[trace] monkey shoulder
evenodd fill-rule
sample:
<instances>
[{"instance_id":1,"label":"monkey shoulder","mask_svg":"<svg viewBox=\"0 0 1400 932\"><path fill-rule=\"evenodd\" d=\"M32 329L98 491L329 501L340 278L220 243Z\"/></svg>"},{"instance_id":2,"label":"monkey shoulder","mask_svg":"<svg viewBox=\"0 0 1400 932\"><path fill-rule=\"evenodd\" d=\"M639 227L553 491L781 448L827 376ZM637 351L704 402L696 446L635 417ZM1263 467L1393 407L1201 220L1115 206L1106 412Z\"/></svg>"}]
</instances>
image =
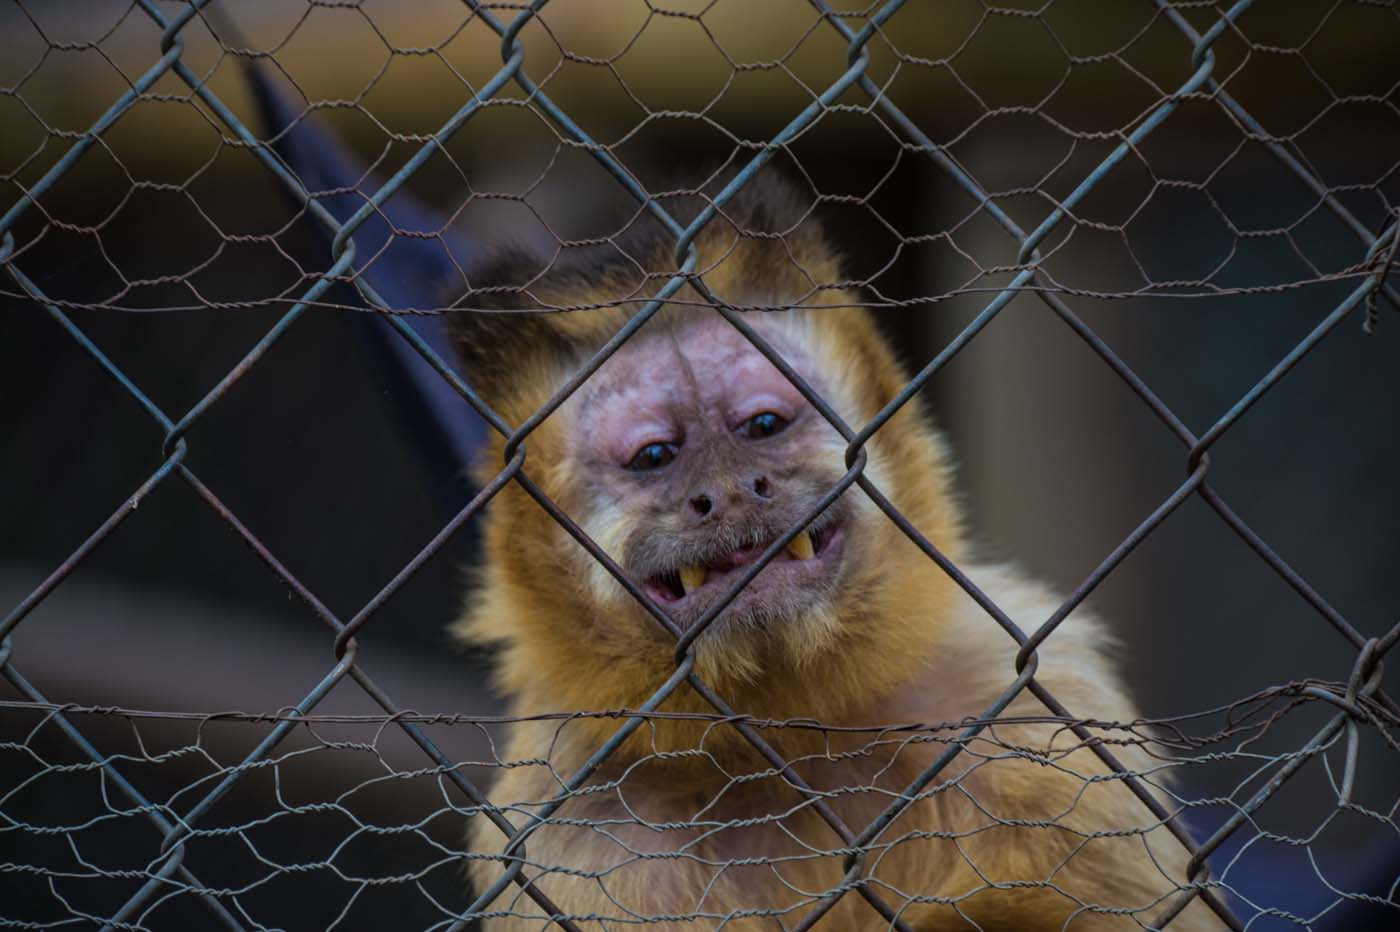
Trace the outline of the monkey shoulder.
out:
<instances>
[{"instance_id":1,"label":"monkey shoulder","mask_svg":"<svg viewBox=\"0 0 1400 932\"><path fill-rule=\"evenodd\" d=\"M995 615L959 587L948 619L921 675L929 712L944 712L946 721L981 715L1016 681L1019 643ZM1131 720L1137 713L1120 673L1121 648L1109 625L1082 604L1063 619L1035 649L1035 679L1077 716L1107 720ZM964 567L965 574L998 611L1028 637L1053 617L1064 602L1064 597L1012 564L976 563ZM1008 709L1011 713L1044 714L1045 707L1024 689Z\"/></svg>"}]
</instances>

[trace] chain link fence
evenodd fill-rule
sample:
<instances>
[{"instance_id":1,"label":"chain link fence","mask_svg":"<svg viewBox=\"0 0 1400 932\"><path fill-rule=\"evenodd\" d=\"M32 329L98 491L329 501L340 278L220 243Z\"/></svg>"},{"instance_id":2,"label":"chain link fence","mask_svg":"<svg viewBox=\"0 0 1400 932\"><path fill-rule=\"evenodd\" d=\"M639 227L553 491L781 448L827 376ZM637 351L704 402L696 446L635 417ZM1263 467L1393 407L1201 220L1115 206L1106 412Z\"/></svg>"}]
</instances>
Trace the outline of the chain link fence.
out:
<instances>
[{"instance_id":1,"label":"chain link fence","mask_svg":"<svg viewBox=\"0 0 1400 932\"><path fill-rule=\"evenodd\" d=\"M1078 751L1140 800L1148 828L1189 851L1189 875L1173 895L1122 915L1088 902L1070 920L1168 929L1190 909L1228 928L1384 928L1397 918L1397 725L1381 662L1400 636L1391 588L1353 613L1310 581L1219 490L1211 460L1247 431L1246 414L1300 378L1293 370L1353 324L1385 396L1357 396L1360 431L1393 437L1395 265L1400 233L1400 10L1392 3L868 4L452 4L410 12L368 2L249 5L143 1L113 5L16 3L6 10L0 83L0 257L16 378L24 394L62 394L64 375L33 381L62 352L114 381L157 454L23 591L1 623L0 925L16 928L471 928L510 916L557 927L811 928L855 918L862 928L920 928L921 905L961 907L973 896L1055 878L990 879L958 897L873 882L889 826L916 801L960 789L980 761L1057 759L999 736L1008 704L1032 695ZM826 497L865 495L986 613L986 635L1018 645L1001 697L964 721L843 726L754 718L694 673L694 640L820 509L778 539L692 627L680 629L530 476L530 435L683 287L690 289L774 364L847 441L845 477ZM1027 306L1087 350L1072 366L1102 374L1164 429L1175 479L1119 529L1050 618L1013 617L903 516L865 472L867 441L964 357ZM415 673L370 674L395 637L385 622L421 571L461 555L479 513L510 484L529 494L674 636L675 673L638 709L565 710L528 719L563 736L585 723L616 723L588 761L506 758L499 742L512 725L463 674L428 715L399 702ZM276 456L256 482L196 453L219 430L256 444L261 413L200 433L302 333L369 324L385 342L381 365L405 373L407 440L452 452L441 490L490 431L506 439L496 475L400 555L384 546L389 581L361 597L307 582L296 552L271 543L247 484L281 486L294 458ZM527 839L546 824L619 831L570 812L582 796L627 794L608 757L670 716L665 700L687 689L709 704L699 722L740 735L758 763L737 779L766 785L826 831L800 857L840 864L839 883L792 892L782 909L714 912L702 896L686 916L572 915L549 892L579 869L530 858ZM1272 626L1283 651L1304 626L1328 639L1253 689L1218 669L1210 687L1149 654L1165 714L1117 723L1065 704L1036 679L1037 650L1180 512L1200 507L1303 609ZM849 219L851 266L811 290L853 289L890 324L916 373L869 423L847 424L750 325L696 273L695 239L771 164L795 182L838 241ZM189 657L209 651L176 631L205 609L171 608L179 626L125 625L101 651L102 634L42 613L151 516L149 505L179 485L320 630L315 654L278 647L210 658L238 665L249 712L191 706ZM517 425L490 409L450 360L439 322L512 299L551 314L531 285L473 282L478 255L501 239L529 242L554 266L573 251L611 247L644 214L671 238L672 265L616 299L630 319L542 408ZM1265 312L1251 341L1268 362L1243 375L1226 362L1224 388L1184 417L1142 377L1169 326L1132 332L1124 317ZM892 761L913 746L938 749L907 786L814 789L812 756L785 757L797 734L819 733L832 755ZM16 414L6 445L39 449L32 479L74 457L122 483L134 435L74 411L60 433L108 438L100 450L40 445ZM1366 461L1379 575L1391 576L1397 531L1384 441ZM250 341L205 348L218 376L186 368L187 340L214 317L237 319ZM485 789L503 768L544 770L557 792L543 800L490 800ZM140 669L166 701L138 708L81 671ZM1226 645L1241 606L1209 592L1195 633ZM56 497L50 489L8 531L31 562ZM113 351L126 327L171 327L138 368ZM1038 344L1015 349L988 381L967 383L991 399L1004 372L1041 364ZM876 818L854 825L834 802L843 791L879 798ZM468 851L464 827L484 821L502 833L500 852ZM674 183L676 148L700 151L712 166ZM486 859L493 883L469 890L464 867ZM322 539L291 495L274 508ZM683 222L670 204L704 190L704 206ZM353 478L370 453L320 465ZM1034 452L1021 451L1003 475L1035 473ZM1083 437L1103 426L1104 410L1083 404ZM1307 824L1278 831L1265 816L1282 809ZM255 690L298 684L285 708ZM1308 469L1346 469L1331 446ZM1282 507L1303 514L1308 492L1296 489ZM326 711L349 691L359 712ZM180 524L156 529L180 548ZM155 619L159 595L133 610Z\"/></svg>"}]
</instances>

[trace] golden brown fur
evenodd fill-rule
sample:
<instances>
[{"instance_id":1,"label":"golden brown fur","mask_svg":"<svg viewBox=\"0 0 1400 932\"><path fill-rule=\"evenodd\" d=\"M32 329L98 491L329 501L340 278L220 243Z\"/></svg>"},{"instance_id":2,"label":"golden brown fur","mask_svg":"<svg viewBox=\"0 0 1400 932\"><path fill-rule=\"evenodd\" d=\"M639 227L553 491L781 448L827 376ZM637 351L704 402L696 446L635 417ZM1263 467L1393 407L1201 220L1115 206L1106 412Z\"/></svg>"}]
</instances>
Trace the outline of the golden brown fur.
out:
<instances>
[{"instance_id":1,"label":"golden brown fur","mask_svg":"<svg viewBox=\"0 0 1400 932\"><path fill-rule=\"evenodd\" d=\"M624 928L650 915L673 917L648 929L789 928L843 878L841 842L817 814L731 727L690 720L656 719L643 726L588 782L596 790L570 800L527 841L528 874L584 929ZM999 724L969 746L875 842L865 864L873 888L912 929L1132 929L1156 916L1182 881L1185 851L1118 780L1088 783L1106 768L1069 733L1050 724ZM815 720L834 726L956 722L982 713L1014 678L1015 643L855 488L847 493L852 568L835 596L797 624L715 626L696 642L697 673L736 709L762 718ZM457 634L500 647L498 684L516 714L638 708L673 671L674 641L520 488L511 483L490 506L480 583ZM798 224L790 195L770 181L766 195L742 198L697 243L704 280L723 299L742 304L820 304L828 307L751 315L764 334L808 353L819 388L848 422L859 427L902 388L905 376L867 314L843 292L814 290L811 283L837 281L837 264L811 223ZM643 280L629 262L588 266L539 276L519 301L496 299L496 307L601 305L600 309L529 317L460 315L458 337L472 382L512 425L526 419L629 315L664 278ZM969 565L947 454L915 399L870 440L868 474L911 522L1025 628L1052 615L1058 598L1006 567ZM857 833L942 751L957 732L833 733L794 727L763 733ZM490 797L519 826L620 726L620 718L582 718L513 725L500 758L521 764L503 772ZM1109 638L1097 622L1077 611L1041 648L1038 680L1077 715L1128 722L1137 714L1104 650ZM631 518L624 503L606 508L591 496L571 450L571 424L587 403L576 398L544 421L527 439L526 473L612 555ZM699 340L715 312L686 306L698 298L687 287L637 337ZM512 884L490 905L492 931L543 928L540 908ZM884 928L885 921L853 891L821 923L832 930ZM478 815L470 826L471 849L486 856L503 850L502 833ZM823 482L841 477L844 442L833 433L820 449ZM642 239L635 259L650 270L670 268L665 238ZM660 709L710 714L711 707L684 684ZM476 860L470 876L478 894L501 876L502 862ZM1171 928L1215 928L1215 920L1198 903ZM1042 716L1046 709L1024 691L1005 716ZM498 439L478 468L485 481L504 461ZM740 237L736 226L784 233L782 240ZM1145 755L1122 751L1134 767L1151 768ZM1041 758L1009 754L1008 746L1040 752Z\"/></svg>"}]
</instances>

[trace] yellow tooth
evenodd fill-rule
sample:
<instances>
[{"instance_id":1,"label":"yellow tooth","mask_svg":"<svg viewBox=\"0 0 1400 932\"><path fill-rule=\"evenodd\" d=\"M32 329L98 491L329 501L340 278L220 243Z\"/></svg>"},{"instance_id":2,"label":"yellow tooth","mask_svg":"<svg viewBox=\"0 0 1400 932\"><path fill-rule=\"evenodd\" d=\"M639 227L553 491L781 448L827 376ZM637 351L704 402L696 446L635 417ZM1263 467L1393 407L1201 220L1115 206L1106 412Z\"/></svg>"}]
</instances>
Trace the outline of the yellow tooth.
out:
<instances>
[{"instance_id":1,"label":"yellow tooth","mask_svg":"<svg viewBox=\"0 0 1400 932\"><path fill-rule=\"evenodd\" d=\"M814 556L815 550L812 537L810 532L803 532L791 541L787 546L787 552L798 560L808 560Z\"/></svg>"},{"instance_id":2,"label":"yellow tooth","mask_svg":"<svg viewBox=\"0 0 1400 932\"><path fill-rule=\"evenodd\" d=\"M688 594L698 588L704 583L706 576L706 569L701 566L687 566L680 569L679 573L683 589Z\"/></svg>"}]
</instances>

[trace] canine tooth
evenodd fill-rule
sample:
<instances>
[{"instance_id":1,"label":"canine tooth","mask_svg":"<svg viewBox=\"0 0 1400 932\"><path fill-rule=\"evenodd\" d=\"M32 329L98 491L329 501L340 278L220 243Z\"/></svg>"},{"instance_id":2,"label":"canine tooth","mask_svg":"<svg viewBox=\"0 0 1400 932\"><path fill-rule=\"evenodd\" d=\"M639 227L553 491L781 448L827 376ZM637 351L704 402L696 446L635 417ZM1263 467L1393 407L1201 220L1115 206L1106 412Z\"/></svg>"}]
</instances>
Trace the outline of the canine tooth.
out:
<instances>
[{"instance_id":1,"label":"canine tooth","mask_svg":"<svg viewBox=\"0 0 1400 932\"><path fill-rule=\"evenodd\" d=\"M701 566L685 566L679 572L683 590L688 594L698 588L704 583L706 576L706 569Z\"/></svg>"},{"instance_id":2,"label":"canine tooth","mask_svg":"<svg viewBox=\"0 0 1400 932\"><path fill-rule=\"evenodd\" d=\"M787 546L787 550L796 560L809 560L815 555L815 548L811 532L804 532L792 540Z\"/></svg>"}]
</instances>

